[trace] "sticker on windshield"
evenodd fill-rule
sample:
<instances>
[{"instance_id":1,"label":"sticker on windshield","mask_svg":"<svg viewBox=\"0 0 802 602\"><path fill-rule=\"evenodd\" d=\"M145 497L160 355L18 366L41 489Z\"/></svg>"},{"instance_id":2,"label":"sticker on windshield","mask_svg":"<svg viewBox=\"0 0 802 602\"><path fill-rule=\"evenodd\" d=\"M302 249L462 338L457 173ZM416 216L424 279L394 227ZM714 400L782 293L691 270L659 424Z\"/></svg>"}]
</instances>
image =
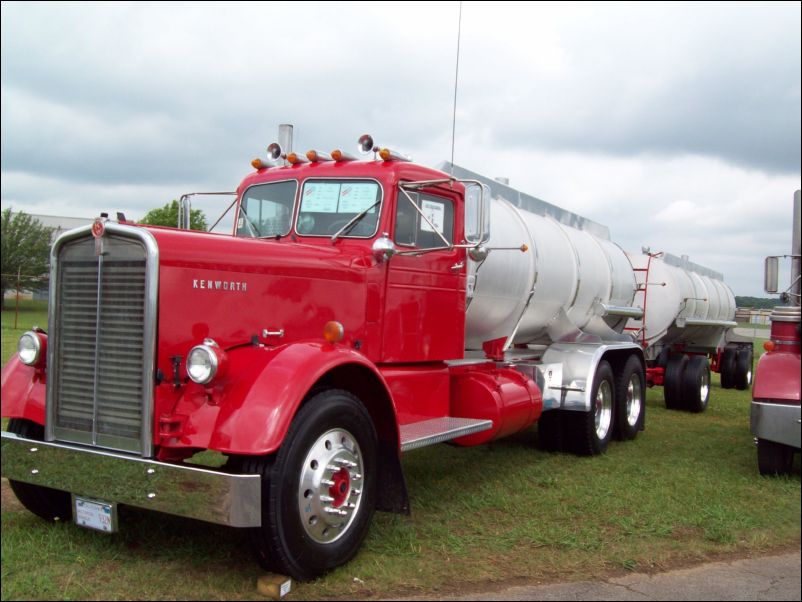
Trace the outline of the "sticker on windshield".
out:
<instances>
[{"instance_id":1,"label":"sticker on windshield","mask_svg":"<svg viewBox=\"0 0 802 602\"><path fill-rule=\"evenodd\" d=\"M370 182L364 183L346 183L342 185L339 198L339 213L360 213L366 210L376 203L377 198L377 184ZM376 208L372 208L369 213L375 212Z\"/></svg>"},{"instance_id":2,"label":"sticker on windshield","mask_svg":"<svg viewBox=\"0 0 802 602\"><path fill-rule=\"evenodd\" d=\"M316 183L308 183L304 186L302 211L306 212L325 213L336 213L340 191L340 183L314 182Z\"/></svg>"},{"instance_id":3,"label":"sticker on windshield","mask_svg":"<svg viewBox=\"0 0 802 602\"><path fill-rule=\"evenodd\" d=\"M444 231L445 213L445 208L443 203L429 201L427 200L423 200L420 208L422 213L441 235ZM435 232L426 220L421 219L421 231Z\"/></svg>"}]
</instances>

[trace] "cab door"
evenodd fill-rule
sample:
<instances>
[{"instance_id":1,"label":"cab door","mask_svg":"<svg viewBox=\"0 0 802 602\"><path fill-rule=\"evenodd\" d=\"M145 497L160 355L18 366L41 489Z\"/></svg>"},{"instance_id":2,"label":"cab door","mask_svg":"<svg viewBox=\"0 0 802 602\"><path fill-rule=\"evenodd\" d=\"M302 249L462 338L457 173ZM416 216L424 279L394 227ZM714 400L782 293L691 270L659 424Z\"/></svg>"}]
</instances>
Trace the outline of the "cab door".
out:
<instances>
[{"instance_id":1,"label":"cab door","mask_svg":"<svg viewBox=\"0 0 802 602\"><path fill-rule=\"evenodd\" d=\"M420 192L397 189L392 237L398 252L387 262L382 361L389 363L417 363L459 358L463 357L466 296L466 267L465 250L451 247L455 235L462 226L457 219L460 199L456 194Z\"/></svg>"}]
</instances>

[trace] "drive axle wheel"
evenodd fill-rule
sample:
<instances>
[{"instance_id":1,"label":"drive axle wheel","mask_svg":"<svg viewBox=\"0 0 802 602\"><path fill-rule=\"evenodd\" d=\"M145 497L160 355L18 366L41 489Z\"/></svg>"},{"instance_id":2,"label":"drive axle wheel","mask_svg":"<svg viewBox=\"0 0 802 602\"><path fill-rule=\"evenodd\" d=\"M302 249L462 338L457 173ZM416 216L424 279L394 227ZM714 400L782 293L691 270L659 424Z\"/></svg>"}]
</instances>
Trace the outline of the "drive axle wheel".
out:
<instances>
[{"instance_id":1,"label":"drive axle wheel","mask_svg":"<svg viewBox=\"0 0 802 602\"><path fill-rule=\"evenodd\" d=\"M271 456L241 457L239 471L245 474L260 474L262 478L262 526L250 530L250 537L260 563L268 568L302 581L313 579L350 560L357 552L367 533L376 502L376 434L369 414L359 400L348 392L340 390L326 390L308 399L297 413L278 452Z\"/></svg>"},{"instance_id":2,"label":"drive axle wheel","mask_svg":"<svg viewBox=\"0 0 802 602\"><path fill-rule=\"evenodd\" d=\"M612 435L615 411L615 387L612 369L607 361L601 361L597 368L593 383L591 399L591 408L587 411L567 411L563 417L566 430L565 434L566 443L573 452L582 455L596 455L604 452Z\"/></svg>"},{"instance_id":3,"label":"drive axle wheel","mask_svg":"<svg viewBox=\"0 0 802 602\"><path fill-rule=\"evenodd\" d=\"M697 413L703 412L707 407L709 401L710 389L710 369L708 361L706 357L698 355L690 356L683 378L683 392L684 408L692 412Z\"/></svg>"},{"instance_id":4,"label":"drive axle wheel","mask_svg":"<svg viewBox=\"0 0 802 602\"><path fill-rule=\"evenodd\" d=\"M639 358L633 354L627 361L618 379L616 390L616 435L619 440L630 440L635 438L639 430L643 429L645 418L645 380L643 366Z\"/></svg>"}]
</instances>

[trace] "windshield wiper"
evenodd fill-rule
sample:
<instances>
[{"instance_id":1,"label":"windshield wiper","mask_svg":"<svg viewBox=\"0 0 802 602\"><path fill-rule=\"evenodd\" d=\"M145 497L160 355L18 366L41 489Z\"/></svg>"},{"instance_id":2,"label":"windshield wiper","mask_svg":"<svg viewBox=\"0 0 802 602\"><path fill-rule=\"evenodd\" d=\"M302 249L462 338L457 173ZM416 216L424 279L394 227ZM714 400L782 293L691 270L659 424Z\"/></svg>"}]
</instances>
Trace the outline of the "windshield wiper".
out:
<instances>
[{"instance_id":1,"label":"windshield wiper","mask_svg":"<svg viewBox=\"0 0 802 602\"><path fill-rule=\"evenodd\" d=\"M375 203L358 214L347 223L339 230L335 234L331 236L331 242L334 243L338 238L341 235L351 227L379 204L381 199L378 199Z\"/></svg>"}]
</instances>

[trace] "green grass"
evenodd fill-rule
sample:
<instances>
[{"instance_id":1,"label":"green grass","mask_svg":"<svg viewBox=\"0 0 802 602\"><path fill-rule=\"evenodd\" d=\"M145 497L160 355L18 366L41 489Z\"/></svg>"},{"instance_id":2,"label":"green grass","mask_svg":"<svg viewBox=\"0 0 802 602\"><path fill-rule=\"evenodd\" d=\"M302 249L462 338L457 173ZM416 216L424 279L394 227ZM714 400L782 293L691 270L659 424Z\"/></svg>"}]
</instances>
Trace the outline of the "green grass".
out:
<instances>
[{"instance_id":1,"label":"green grass","mask_svg":"<svg viewBox=\"0 0 802 602\"><path fill-rule=\"evenodd\" d=\"M749 430L749 391L722 390L715 375L709 410L699 415L665 410L661 388L648 390L646 430L633 442L611 444L605 456L586 458L538 451L533 430L486 446L465 449L443 444L407 454L404 465L413 510L410 517L377 513L364 546L354 561L311 584L294 584L290 599L373 598L405 594L436 594L479 589L493 582L522 579L534 581L586 579L630 571L649 571L716 558L766 553L800 545L800 484L798 460L791 478L765 478L758 476L755 450ZM119 533L111 536L87 531L70 524L48 525L19 507L4 482L2 513L2 599L261 599L254 587L261 570L251 559L242 532L164 515L123 508ZM6 358L6 316L4 311L3 354Z\"/></svg>"}]
</instances>

